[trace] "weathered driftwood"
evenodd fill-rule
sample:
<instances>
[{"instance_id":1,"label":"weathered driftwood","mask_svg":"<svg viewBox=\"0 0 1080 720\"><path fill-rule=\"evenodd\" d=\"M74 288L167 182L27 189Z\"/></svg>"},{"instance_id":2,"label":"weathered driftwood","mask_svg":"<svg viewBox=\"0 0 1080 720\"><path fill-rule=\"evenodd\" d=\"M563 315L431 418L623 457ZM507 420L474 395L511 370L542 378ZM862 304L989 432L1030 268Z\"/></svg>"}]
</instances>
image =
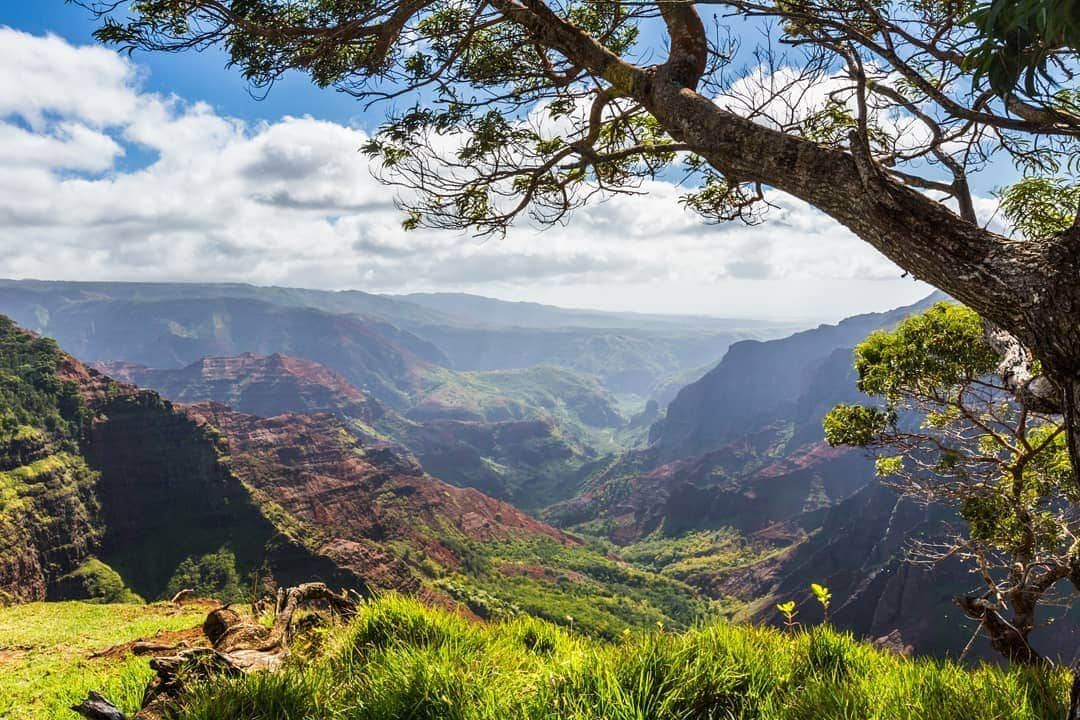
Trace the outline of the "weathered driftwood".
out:
<instances>
[{"instance_id":1,"label":"weathered driftwood","mask_svg":"<svg viewBox=\"0 0 1080 720\"><path fill-rule=\"evenodd\" d=\"M165 717L168 706L183 691L185 683L200 682L216 676L236 676L248 672L277 670L287 655L294 624L294 614L304 605L319 603L338 615L349 617L356 613L356 603L346 595L333 593L325 584L316 582L279 590L276 600L274 624L268 628L242 616L226 606L210 611L203 625L203 632L213 647L180 650L176 647L156 649L173 651L172 655L153 657L149 666L158 673L146 689L140 711L130 720L159 720ZM87 699L70 709L90 720L129 720L118 708L98 693L90 692Z\"/></svg>"}]
</instances>

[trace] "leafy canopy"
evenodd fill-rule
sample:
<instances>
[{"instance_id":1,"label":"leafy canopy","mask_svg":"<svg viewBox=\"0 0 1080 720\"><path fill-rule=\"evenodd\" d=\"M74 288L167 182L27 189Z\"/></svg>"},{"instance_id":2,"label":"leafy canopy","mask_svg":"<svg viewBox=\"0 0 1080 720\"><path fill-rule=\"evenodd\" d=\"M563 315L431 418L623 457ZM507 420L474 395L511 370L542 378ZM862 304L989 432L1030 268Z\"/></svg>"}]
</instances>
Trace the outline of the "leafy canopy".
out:
<instances>
[{"instance_id":1,"label":"leafy canopy","mask_svg":"<svg viewBox=\"0 0 1080 720\"><path fill-rule=\"evenodd\" d=\"M953 508L964 522L960 531L943 531L940 538L916 542L914 559L932 562L954 557L968 563L986 585L987 597L956 600L968 615L981 621L995 648L1011 659L1029 663L1037 658L1026 637L1036 626L1036 608L1053 603L1052 591L1058 582L1066 579L1080 589L1080 512L1076 509L1079 499L1060 418L1035 412L1021 404L994 374L999 358L985 338L983 319L964 306L938 303L925 313L909 317L891 331L877 331L854 349L859 388L877 402L865 405L840 404L824 418L825 437L831 444L864 447L875 452L877 473L903 494L922 503L936 503Z\"/></svg>"},{"instance_id":2,"label":"leafy canopy","mask_svg":"<svg viewBox=\"0 0 1080 720\"><path fill-rule=\"evenodd\" d=\"M971 18L984 37L983 42L970 52L968 61L977 71L977 77L985 76L996 93L1006 95L1018 89L1033 97L1039 94L1038 84L1042 81L1052 81L1052 63L1069 62L1061 56L1075 55L1080 49L1080 2L1076 0L994 0L979 5Z\"/></svg>"},{"instance_id":3,"label":"leafy canopy","mask_svg":"<svg viewBox=\"0 0 1080 720\"><path fill-rule=\"evenodd\" d=\"M967 177L982 170L996 153L1006 152L1031 175L1074 185L1076 167L1066 167L1080 136L1080 109L1067 88L1072 80L1076 0L1017 3L1001 0L983 8L970 1L724 0L708 4L587 0L142 0L130 3L81 0L103 19L97 38L128 50L179 51L219 45L254 88L265 89L290 70L304 72L315 82L390 108L386 123L363 149L378 160L382 179L401 186L406 230L426 225L498 234L523 213L539 224L558 223L589 200L640 191L646 179L679 178L688 186L683 203L712 221L739 219L754 223L768 204L767 184L755 159L770 151L749 140L733 154L691 139L653 94L665 81L700 93L702 113L730 112L792 137L869 159L889 181L928 192L934 200L956 199L963 219L976 221ZM993 96L1018 76L1001 53L1016 46L1018 27L1028 34L1019 52L1033 54L1038 81L1026 82L1005 99ZM756 47L744 47L725 22L731 15L754 19L766 39Z\"/></svg>"}]
</instances>

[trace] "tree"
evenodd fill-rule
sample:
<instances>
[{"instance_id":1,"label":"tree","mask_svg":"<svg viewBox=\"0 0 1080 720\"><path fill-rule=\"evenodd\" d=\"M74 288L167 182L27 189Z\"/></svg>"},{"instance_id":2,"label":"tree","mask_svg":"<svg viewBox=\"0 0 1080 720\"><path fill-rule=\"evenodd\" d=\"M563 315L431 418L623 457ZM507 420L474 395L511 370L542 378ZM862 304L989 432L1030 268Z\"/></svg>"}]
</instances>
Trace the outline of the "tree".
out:
<instances>
[{"instance_id":1,"label":"tree","mask_svg":"<svg viewBox=\"0 0 1080 720\"><path fill-rule=\"evenodd\" d=\"M976 313L962 306L939 303L923 314L907 318L893 330L876 332L854 350L859 389L879 402L871 405L838 405L824 419L828 442L870 448L877 454L877 473L904 495L923 503L940 503L955 507L964 522L962 530L939 542L915 544L913 559L931 563L954 557L966 562L983 587L982 594L957 597L954 602L970 617L978 621L994 649L1011 661L1031 664L1042 659L1027 638L1037 626L1037 610L1053 600L1056 586L1066 580L1080 590L1080 499L1070 466L1059 419L1020 405L993 372L999 358L984 338L983 323Z\"/></svg>"},{"instance_id":2,"label":"tree","mask_svg":"<svg viewBox=\"0 0 1080 720\"><path fill-rule=\"evenodd\" d=\"M369 102L416 104L394 113L365 149L380 160L385 180L404 186L405 227L425 225L498 233L523 214L540 223L557 223L588 200L633 191L647 178L682 173L691 185L684 202L710 220L758 220L772 187L818 207L916 277L938 286L994 324L994 345L1008 361L1000 367L1011 388L1064 412L1073 464L1080 468L1080 231L1073 187L1080 168L1080 110L1071 83L1077 47L1053 41L1032 87L999 95L971 56L999 27L988 18L980 25L973 0L316 0L139 0L133 3L85 1L104 20L97 37L120 48L177 51L220 45L254 87L267 87L287 71L307 72L319 86L332 86ZM979 225L969 179L996 157L1011 159L1026 175L1044 184L1011 195L1022 218L1032 202L1060 217L1036 236L1004 237ZM728 15L750 18L766 35L749 72L736 71L749 55L721 26ZM1037 357L1044 371L1038 383L1030 367ZM1052 7L1068 13L1072 0Z\"/></svg>"},{"instance_id":3,"label":"tree","mask_svg":"<svg viewBox=\"0 0 1080 720\"><path fill-rule=\"evenodd\" d=\"M983 42L969 54L968 63L981 75L985 74L995 92L1003 96L1020 89L1034 98L1046 91L1038 89L1038 82L1045 80L1055 84L1049 68L1054 63L1062 63L1061 56L1080 48L1080 2L1076 0L993 0L977 9L972 18L984 38Z\"/></svg>"}]
</instances>

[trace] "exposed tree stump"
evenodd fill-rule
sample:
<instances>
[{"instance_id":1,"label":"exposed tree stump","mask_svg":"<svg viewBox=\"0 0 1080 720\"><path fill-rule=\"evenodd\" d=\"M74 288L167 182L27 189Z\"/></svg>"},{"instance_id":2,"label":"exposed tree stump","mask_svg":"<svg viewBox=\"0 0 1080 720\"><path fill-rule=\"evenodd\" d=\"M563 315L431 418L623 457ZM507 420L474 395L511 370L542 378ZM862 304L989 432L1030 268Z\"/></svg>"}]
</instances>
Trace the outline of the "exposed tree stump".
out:
<instances>
[{"instance_id":1,"label":"exposed tree stump","mask_svg":"<svg viewBox=\"0 0 1080 720\"><path fill-rule=\"evenodd\" d=\"M247 619L228 607L218 608L209 613L201 628L213 647L183 650L172 655L155 657L150 660L150 667L158 673L148 686L144 695L141 710L130 720L160 720L166 716L168 707L183 691L185 683L202 682L216 676L236 676L248 672L277 670L288 654L289 642L292 636L294 615L302 606L315 604L343 617L352 617L356 611L356 603L345 594L334 593L322 582L304 584L277 591L274 625L269 628ZM126 716L102 695L91 691L87 699L71 709L89 720L129 720Z\"/></svg>"}]
</instances>

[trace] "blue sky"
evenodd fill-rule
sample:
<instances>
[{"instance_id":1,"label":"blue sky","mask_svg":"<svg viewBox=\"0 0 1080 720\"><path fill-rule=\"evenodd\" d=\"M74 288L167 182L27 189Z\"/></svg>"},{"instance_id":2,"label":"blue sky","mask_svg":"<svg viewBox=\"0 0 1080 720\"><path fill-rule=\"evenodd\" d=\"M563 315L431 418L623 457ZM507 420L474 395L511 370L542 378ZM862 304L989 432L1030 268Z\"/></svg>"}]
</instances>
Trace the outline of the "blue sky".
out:
<instances>
[{"instance_id":1,"label":"blue sky","mask_svg":"<svg viewBox=\"0 0 1080 720\"><path fill-rule=\"evenodd\" d=\"M148 71L145 81L146 89L166 94L173 93L185 98L203 100L226 114L251 121L288 115L311 115L345 124L356 123L375 125L380 118L375 112L364 118L357 100L330 90L321 90L310 83L305 77L295 74L285 78L262 101L252 98L240 73L225 67L227 59L219 50L211 49L204 52L179 55L139 53L134 59ZM0 24L35 34L54 33L77 45L94 43L92 33L97 25L84 8L58 0L36 0L29 2L7 0L0 4Z\"/></svg>"},{"instance_id":2,"label":"blue sky","mask_svg":"<svg viewBox=\"0 0 1080 720\"><path fill-rule=\"evenodd\" d=\"M461 291L570 306L739 316L798 317L827 320L910 302L931 289L903 277L896 267L817 211L789 198L774 198L780 206L763 225L708 227L679 207L680 189L665 182L650 183L644 196L618 199L577 213L566 227L543 231L522 225L502 240L480 240L452 233L402 233L390 190L374 181L358 148L382 117L379 107L365 115L355 98L316 88L303 76L284 77L263 100L251 97L242 78L217 50L173 55L137 53L130 60L93 44L93 21L84 9L56 0L0 3L0 98L0 276L60 279L234 281L384 292ZM994 171L980 178L981 209L992 214L988 191L1008 174Z\"/></svg>"}]
</instances>

